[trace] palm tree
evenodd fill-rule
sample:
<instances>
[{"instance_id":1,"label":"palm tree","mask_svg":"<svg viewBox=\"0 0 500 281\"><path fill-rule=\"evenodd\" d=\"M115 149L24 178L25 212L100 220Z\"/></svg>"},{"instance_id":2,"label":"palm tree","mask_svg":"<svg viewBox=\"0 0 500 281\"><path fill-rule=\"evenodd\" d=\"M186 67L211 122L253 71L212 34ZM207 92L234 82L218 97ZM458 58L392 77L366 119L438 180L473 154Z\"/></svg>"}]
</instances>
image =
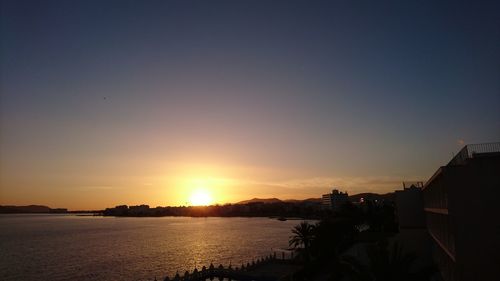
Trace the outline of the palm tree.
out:
<instances>
[{"instance_id":1,"label":"palm tree","mask_svg":"<svg viewBox=\"0 0 500 281\"><path fill-rule=\"evenodd\" d=\"M306 259L308 259L309 251L312 242L315 237L315 226L309 223L304 221L294 227L292 230L293 235L291 236L289 241L289 245L298 251L303 251L305 255Z\"/></svg>"},{"instance_id":2,"label":"palm tree","mask_svg":"<svg viewBox=\"0 0 500 281\"><path fill-rule=\"evenodd\" d=\"M398 281L403 280L414 281L429 280L432 275L436 272L436 266L430 266L424 267L417 270L412 269L417 257L414 253L403 253L402 247L396 243L389 250L387 241L382 241L373 245L368 245L366 249L367 261L364 262L353 256L345 256L341 258L344 265L346 274L350 277L350 280L359 281L374 281L378 280L393 281Z\"/></svg>"},{"instance_id":3,"label":"palm tree","mask_svg":"<svg viewBox=\"0 0 500 281\"><path fill-rule=\"evenodd\" d=\"M327 260L337 259L339 254L350 247L354 241L358 233L354 219L348 218L344 218L334 218L324 219L315 225L315 238L311 246L311 252L320 259Z\"/></svg>"}]
</instances>

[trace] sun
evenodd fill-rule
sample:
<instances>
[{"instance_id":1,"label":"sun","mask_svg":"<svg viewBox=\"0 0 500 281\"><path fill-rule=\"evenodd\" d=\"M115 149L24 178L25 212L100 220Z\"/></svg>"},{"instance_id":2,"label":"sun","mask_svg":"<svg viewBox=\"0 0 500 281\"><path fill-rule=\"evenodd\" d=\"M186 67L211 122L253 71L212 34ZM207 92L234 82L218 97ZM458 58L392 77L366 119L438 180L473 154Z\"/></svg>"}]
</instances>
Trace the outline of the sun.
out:
<instances>
[{"instance_id":1,"label":"sun","mask_svg":"<svg viewBox=\"0 0 500 281\"><path fill-rule=\"evenodd\" d=\"M189 202L191 206L207 206L213 203L213 200L211 195L207 190L203 189L197 189L192 192L189 199Z\"/></svg>"}]
</instances>

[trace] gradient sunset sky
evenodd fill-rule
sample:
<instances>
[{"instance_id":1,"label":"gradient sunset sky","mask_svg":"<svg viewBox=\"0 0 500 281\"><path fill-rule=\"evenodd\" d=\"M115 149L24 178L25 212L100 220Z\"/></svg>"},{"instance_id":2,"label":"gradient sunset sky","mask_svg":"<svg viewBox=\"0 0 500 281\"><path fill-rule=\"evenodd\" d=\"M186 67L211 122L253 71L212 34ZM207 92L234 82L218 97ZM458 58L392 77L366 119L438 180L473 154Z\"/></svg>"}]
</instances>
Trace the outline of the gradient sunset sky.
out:
<instances>
[{"instance_id":1,"label":"gradient sunset sky","mask_svg":"<svg viewBox=\"0 0 500 281\"><path fill-rule=\"evenodd\" d=\"M194 190L208 190L215 203L234 202L255 197L301 198L318 197L336 187L351 193L374 192L384 193L400 188L403 180L427 180L439 166L447 163L464 144L500 141L500 1L90 1L1 1L0 84L1 95L0 162L0 204L42 204L73 209L97 209L122 204L177 205L186 204Z\"/></svg>"}]
</instances>

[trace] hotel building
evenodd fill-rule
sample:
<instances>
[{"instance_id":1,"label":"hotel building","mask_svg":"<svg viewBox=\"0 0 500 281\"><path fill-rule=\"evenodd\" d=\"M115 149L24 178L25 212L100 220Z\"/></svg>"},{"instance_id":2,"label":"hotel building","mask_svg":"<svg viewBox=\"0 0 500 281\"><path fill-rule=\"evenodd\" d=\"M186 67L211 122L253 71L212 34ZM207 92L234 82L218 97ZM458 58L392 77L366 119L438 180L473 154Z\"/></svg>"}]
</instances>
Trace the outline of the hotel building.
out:
<instances>
[{"instance_id":1,"label":"hotel building","mask_svg":"<svg viewBox=\"0 0 500 281\"><path fill-rule=\"evenodd\" d=\"M432 256L439 268L442 277L445 281L490 280L500 280L500 217L500 200L500 143L481 144L467 145L445 166L440 167L422 188L424 208L428 233L431 237Z\"/></svg>"},{"instance_id":2,"label":"hotel building","mask_svg":"<svg viewBox=\"0 0 500 281\"><path fill-rule=\"evenodd\" d=\"M348 202L349 198L347 192L341 192L337 189L333 189L331 193L322 195L322 204L324 208L332 209L334 210L338 209L341 205L347 202Z\"/></svg>"}]
</instances>

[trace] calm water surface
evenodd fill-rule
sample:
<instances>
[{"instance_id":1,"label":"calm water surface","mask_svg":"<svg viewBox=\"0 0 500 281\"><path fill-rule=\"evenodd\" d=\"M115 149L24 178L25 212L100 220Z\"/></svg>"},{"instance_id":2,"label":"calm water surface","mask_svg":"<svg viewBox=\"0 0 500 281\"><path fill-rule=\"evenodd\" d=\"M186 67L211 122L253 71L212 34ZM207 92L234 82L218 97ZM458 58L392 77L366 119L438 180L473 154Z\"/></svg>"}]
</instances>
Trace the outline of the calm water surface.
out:
<instances>
[{"instance_id":1,"label":"calm water surface","mask_svg":"<svg viewBox=\"0 0 500 281\"><path fill-rule=\"evenodd\" d=\"M195 265L199 268L210 263L239 265L269 254L273 251L286 248L292 227L300 221L287 221L283 222L266 218L192 218L178 217L144 218L87 217L70 215L0 215L0 280L141 280L152 280L155 276L159 279L168 274L171 278L178 270L181 274L185 271L194 269Z\"/></svg>"}]
</instances>

